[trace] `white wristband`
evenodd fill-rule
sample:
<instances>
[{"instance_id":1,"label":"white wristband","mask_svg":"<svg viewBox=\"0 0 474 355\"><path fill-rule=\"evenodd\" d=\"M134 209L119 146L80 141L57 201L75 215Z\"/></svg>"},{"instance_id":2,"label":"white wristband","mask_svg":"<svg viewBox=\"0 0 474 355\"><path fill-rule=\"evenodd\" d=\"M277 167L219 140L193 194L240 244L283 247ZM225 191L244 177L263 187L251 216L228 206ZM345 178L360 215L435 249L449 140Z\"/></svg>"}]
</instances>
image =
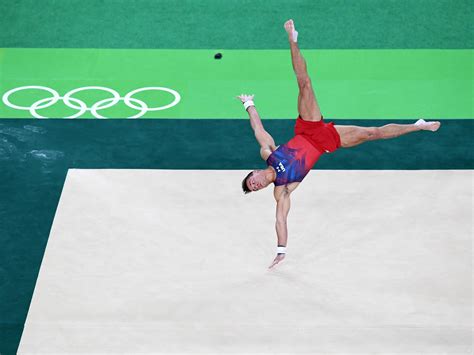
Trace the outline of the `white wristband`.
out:
<instances>
[{"instance_id":1,"label":"white wristband","mask_svg":"<svg viewBox=\"0 0 474 355\"><path fill-rule=\"evenodd\" d=\"M246 110L251 106L255 106L253 101L251 100L249 100L243 103L245 110Z\"/></svg>"},{"instance_id":2,"label":"white wristband","mask_svg":"<svg viewBox=\"0 0 474 355\"><path fill-rule=\"evenodd\" d=\"M277 254L286 254L286 247L277 247Z\"/></svg>"}]
</instances>

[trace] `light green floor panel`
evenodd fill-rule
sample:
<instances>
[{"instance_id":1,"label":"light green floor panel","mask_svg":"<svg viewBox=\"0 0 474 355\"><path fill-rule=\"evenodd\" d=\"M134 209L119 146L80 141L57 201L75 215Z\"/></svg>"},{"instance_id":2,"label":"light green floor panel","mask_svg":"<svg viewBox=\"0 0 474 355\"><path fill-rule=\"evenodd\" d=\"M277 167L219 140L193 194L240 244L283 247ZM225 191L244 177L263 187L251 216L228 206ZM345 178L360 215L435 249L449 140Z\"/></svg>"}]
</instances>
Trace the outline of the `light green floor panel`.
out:
<instances>
[{"instance_id":1,"label":"light green floor panel","mask_svg":"<svg viewBox=\"0 0 474 355\"><path fill-rule=\"evenodd\" d=\"M224 50L222 60L215 60L213 50L127 50L83 49L1 49L0 54L0 95L4 98L0 103L0 117L34 118L34 112L12 108L5 103L29 108L36 102L39 108L35 114L44 117L94 117L91 108L99 101L113 96L109 93L97 90L83 91L71 96L73 106L83 106L85 114L79 115L80 110L66 106L61 98L71 90L89 86L106 87L117 91L118 103L103 102L111 107L97 110L96 114L105 117L136 117L144 107L142 118L246 118L245 113L233 96L242 93L252 93L263 118L292 118L298 115L296 104L298 91L291 65L290 54L288 50ZM400 119L412 119L420 116L430 118L473 118L472 84L473 50L303 50L322 112L327 118ZM153 90L132 95L132 102L135 108L128 107L123 99L131 91L146 87L162 87L174 90L179 94L179 102L167 109L147 111L145 107L154 108L168 105L178 98L169 92ZM48 92L37 89L18 91L6 97L7 91L24 86L45 86L57 91L58 99L56 103L48 101L38 102L52 96Z\"/></svg>"}]
</instances>

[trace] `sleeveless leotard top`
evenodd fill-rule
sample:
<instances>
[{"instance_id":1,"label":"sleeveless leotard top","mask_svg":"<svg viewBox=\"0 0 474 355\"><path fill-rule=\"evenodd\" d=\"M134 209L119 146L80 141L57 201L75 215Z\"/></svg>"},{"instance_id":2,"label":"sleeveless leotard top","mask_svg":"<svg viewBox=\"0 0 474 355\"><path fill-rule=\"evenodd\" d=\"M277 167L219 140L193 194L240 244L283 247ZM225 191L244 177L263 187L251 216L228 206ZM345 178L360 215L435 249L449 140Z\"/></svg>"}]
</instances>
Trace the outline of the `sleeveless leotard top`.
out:
<instances>
[{"instance_id":1,"label":"sleeveless leotard top","mask_svg":"<svg viewBox=\"0 0 474 355\"><path fill-rule=\"evenodd\" d=\"M275 170L277 175L274 182L275 186L285 185L294 182L301 182L311 169L322 154L322 152L317 149L305 138L301 135L296 135L287 143L279 146L268 158L266 162L268 166L272 166Z\"/></svg>"}]
</instances>

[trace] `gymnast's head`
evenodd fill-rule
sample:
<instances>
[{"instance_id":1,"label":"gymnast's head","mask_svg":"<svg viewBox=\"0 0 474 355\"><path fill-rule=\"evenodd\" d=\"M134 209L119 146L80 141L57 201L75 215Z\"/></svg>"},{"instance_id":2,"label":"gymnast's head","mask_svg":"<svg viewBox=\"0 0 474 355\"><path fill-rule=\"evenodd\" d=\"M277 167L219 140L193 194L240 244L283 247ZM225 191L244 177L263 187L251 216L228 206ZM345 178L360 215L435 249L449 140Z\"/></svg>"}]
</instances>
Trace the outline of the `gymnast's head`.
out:
<instances>
[{"instance_id":1,"label":"gymnast's head","mask_svg":"<svg viewBox=\"0 0 474 355\"><path fill-rule=\"evenodd\" d=\"M254 170L247 175L242 182L242 188L245 194L247 194L251 192L260 190L266 187L271 184L271 181L268 181L266 177L266 170Z\"/></svg>"}]
</instances>

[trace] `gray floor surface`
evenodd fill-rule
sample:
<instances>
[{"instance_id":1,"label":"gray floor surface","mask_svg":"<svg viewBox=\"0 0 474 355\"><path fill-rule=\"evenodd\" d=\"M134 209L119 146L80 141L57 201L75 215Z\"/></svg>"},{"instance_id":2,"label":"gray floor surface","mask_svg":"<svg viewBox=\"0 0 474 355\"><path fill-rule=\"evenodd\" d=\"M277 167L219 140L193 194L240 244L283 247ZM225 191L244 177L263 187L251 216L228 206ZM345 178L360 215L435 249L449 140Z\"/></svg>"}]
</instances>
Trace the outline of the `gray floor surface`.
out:
<instances>
[{"instance_id":1,"label":"gray floor surface","mask_svg":"<svg viewBox=\"0 0 474 355\"><path fill-rule=\"evenodd\" d=\"M239 184L248 171L130 170L69 170L54 221L21 341L19 354L64 353L287 354L472 354L472 258L472 207L473 171L313 171L293 194L289 220L288 258L273 270L266 269L275 255L276 237L274 227L275 206L271 189L243 196Z\"/></svg>"}]
</instances>

